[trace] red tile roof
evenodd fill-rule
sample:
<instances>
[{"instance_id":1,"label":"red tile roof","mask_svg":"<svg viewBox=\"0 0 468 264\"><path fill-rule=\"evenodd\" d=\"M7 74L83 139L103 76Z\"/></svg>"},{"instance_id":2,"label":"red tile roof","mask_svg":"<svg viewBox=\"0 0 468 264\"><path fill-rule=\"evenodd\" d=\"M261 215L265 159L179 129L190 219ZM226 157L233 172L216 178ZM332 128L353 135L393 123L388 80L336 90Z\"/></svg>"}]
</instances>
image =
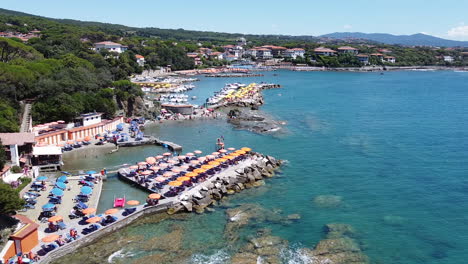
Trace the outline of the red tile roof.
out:
<instances>
[{"instance_id":1,"label":"red tile roof","mask_svg":"<svg viewBox=\"0 0 468 264\"><path fill-rule=\"evenodd\" d=\"M138 54L134 56L137 58L138 59L144 58L144 56Z\"/></svg>"},{"instance_id":2,"label":"red tile roof","mask_svg":"<svg viewBox=\"0 0 468 264\"><path fill-rule=\"evenodd\" d=\"M122 46L121 44L110 41L105 41L101 42L95 43L96 46L98 44L103 45L113 45Z\"/></svg>"},{"instance_id":3,"label":"red tile roof","mask_svg":"<svg viewBox=\"0 0 468 264\"><path fill-rule=\"evenodd\" d=\"M328 48L320 47L313 50L316 52L323 52L336 53L336 51Z\"/></svg>"},{"instance_id":4,"label":"red tile roof","mask_svg":"<svg viewBox=\"0 0 468 264\"><path fill-rule=\"evenodd\" d=\"M0 133L0 138L2 142L2 144L6 146L9 145L23 145L29 143L34 143L35 141L35 137L34 133L27 133L21 132L23 133Z\"/></svg>"},{"instance_id":5,"label":"red tile roof","mask_svg":"<svg viewBox=\"0 0 468 264\"><path fill-rule=\"evenodd\" d=\"M353 48L355 47L345 46L341 46L343 47L339 47L338 50L357 50L359 49Z\"/></svg>"}]
</instances>

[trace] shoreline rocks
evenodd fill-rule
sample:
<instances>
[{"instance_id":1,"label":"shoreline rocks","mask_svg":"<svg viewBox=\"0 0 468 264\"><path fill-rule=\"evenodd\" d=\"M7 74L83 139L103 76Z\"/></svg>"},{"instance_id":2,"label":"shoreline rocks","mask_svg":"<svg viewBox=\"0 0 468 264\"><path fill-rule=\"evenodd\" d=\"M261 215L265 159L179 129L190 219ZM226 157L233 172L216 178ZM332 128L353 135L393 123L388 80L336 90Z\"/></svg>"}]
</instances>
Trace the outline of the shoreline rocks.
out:
<instances>
[{"instance_id":1,"label":"shoreline rocks","mask_svg":"<svg viewBox=\"0 0 468 264\"><path fill-rule=\"evenodd\" d=\"M232 124L237 129L247 130L253 132L262 134L263 133L270 133L279 131L286 122L282 122L274 120L263 112L252 109L250 110L243 110L236 108L232 109L228 112L228 123Z\"/></svg>"}]
</instances>

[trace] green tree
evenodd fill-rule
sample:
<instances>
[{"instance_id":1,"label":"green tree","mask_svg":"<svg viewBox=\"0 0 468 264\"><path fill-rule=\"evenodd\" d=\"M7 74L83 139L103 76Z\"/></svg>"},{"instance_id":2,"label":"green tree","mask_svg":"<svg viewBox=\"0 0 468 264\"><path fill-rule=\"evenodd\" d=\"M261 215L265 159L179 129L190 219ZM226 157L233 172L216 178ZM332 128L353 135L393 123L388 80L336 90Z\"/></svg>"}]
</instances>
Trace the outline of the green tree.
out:
<instances>
[{"instance_id":1,"label":"green tree","mask_svg":"<svg viewBox=\"0 0 468 264\"><path fill-rule=\"evenodd\" d=\"M12 187L4 183L0 184L0 214L9 215L9 214L13 214L18 210L24 207L25 201L19 197L19 195L17 191L11 188Z\"/></svg>"},{"instance_id":2,"label":"green tree","mask_svg":"<svg viewBox=\"0 0 468 264\"><path fill-rule=\"evenodd\" d=\"M3 145L1 139L0 140L0 171L5 166L6 162L6 153Z\"/></svg>"},{"instance_id":3,"label":"green tree","mask_svg":"<svg viewBox=\"0 0 468 264\"><path fill-rule=\"evenodd\" d=\"M0 103L0 132L3 133L16 132L19 130L17 112L12 106L5 101L1 100ZM1 169L4 166L0 166Z\"/></svg>"}]
</instances>

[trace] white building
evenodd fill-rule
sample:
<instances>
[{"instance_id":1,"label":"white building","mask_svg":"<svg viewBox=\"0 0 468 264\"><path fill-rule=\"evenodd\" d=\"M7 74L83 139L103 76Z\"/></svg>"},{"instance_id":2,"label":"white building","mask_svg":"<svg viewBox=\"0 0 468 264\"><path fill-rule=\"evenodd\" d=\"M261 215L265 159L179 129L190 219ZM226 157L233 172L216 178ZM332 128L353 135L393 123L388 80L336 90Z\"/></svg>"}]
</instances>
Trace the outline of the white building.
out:
<instances>
[{"instance_id":1,"label":"white building","mask_svg":"<svg viewBox=\"0 0 468 264\"><path fill-rule=\"evenodd\" d=\"M369 64L369 56L364 54L360 54L356 56L360 62L364 64L365 65Z\"/></svg>"},{"instance_id":2,"label":"white building","mask_svg":"<svg viewBox=\"0 0 468 264\"><path fill-rule=\"evenodd\" d=\"M283 56L286 57L292 58L293 59L297 59L297 57L305 58L305 50L301 48L294 48L292 49L288 49L283 52Z\"/></svg>"},{"instance_id":3,"label":"white building","mask_svg":"<svg viewBox=\"0 0 468 264\"><path fill-rule=\"evenodd\" d=\"M273 55L271 50L266 48L260 48L256 49L256 57L262 59L266 60L269 59L273 58Z\"/></svg>"},{"instance_id":4,"label":"white building","mask_svg":"<svg viewBox=\"0 0 468 264\"><path fill-rule=\"evenodd\" d=\"M358 53L358 49L348 46L341 46L343 47L339 47L338 50L339 53L346 54L357 55Z\"/></svg>"},{"instance_id":5,"label":"white building","mask_svg":"<svg viewBox=\"0 0 468 264\"><path fill-rule=\"evenodd\" d=\"M317 55L328 56L332 56L336 54L337 52L334 50L328 48L320 47L315 49L314 48L314 53Z\"/></svg>"},{"instance_id":6,"label":"white building","mask_svg":"<svg viewBox=\"0 0 468 264\"><path fill-rule=\"evenodd\" d=\"M385 62L392 63L396 63L396 58L392 56L385 56L384 59Z\"/></svg>"},{"instance_id":7,"label":"white building","mask_svg":"<svg viewBox=\"0 0 468 264\"><path fill-rule=\"evenodd\" d=\"M145 63L145 59L144 56L138 54L136 55L135 55L137 62L139 66L143 67Z\"/></svg>"},{"instance_id":8,"label":"white building","mask_svg":"<svg viewBox=\"0 0 468 264\"><path fill-rule=\"evenodd\" d=\"M94 44L94 47L95 51L99 52L102 50L107 50L112 52L121 53L127 50L129 48L126 46L124 46L118 43L113 42L109 41L105 41L103 42L99 42Z\"/></svg>"},{"instance_id":9,"label":"white building","mask_svg":"<svg viewBox=\"0 0 468 264\"><path fill-rule=\"evenodd\" d=\"M80 125L85 127L88 126L101 123L102 120L101 119L102 114L100 113L89 113L85 114L81 114L80 117L76 118L76 119L80 124Z\"/></svg>"},{"instance_id":10,"label":"white building","mask_svg":"<svg viewBox=\"0 0 468 264\"><path fill-rule=\"evenodd\" d=\"M452 63L454 60L455 59L451 56L443 56L443 60L446 62Z\"/></svg>"}]
</instances>

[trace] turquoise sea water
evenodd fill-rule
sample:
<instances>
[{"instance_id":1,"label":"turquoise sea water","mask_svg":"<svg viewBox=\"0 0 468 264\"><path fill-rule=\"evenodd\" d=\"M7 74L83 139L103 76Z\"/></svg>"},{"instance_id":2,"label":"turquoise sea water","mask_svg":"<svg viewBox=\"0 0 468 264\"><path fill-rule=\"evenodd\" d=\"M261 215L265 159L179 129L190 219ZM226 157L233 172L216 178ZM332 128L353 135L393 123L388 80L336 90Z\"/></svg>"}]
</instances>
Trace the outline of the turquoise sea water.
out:
<instances>
[{"instance_id":1,"label":"turquoise sea water","mask_svg":"<svg viewBox=\"0 0 468 264\"><path fill-rule=\"evenodd\" d=\"M272 229L273 234L288 240L292 249L299 247L313 247L323 236L323 225L335 222L351 224L359 233L358 240L374 263L465 263L468 258L468 181L467 177L468 167L468 74L451 72L388 72L383 75L377 73L299 72L280 71L265 73L265 77L253 78L204 78L191 93L201 101L228 82L272 82L281 84L284 88L264 91L266 104L260 109L287 123L285 131L271 135L260 135L233 129L231 125L219 120L195 121L179 124L148 126L145 132L181 144L187 152L196 149L211 153L217 137L223 135L228 146L240 147L249 146L255 150L288 161L279 176L267 181L266 185L257 189L250 189L229 198L231 204L256 203L268 209L280 209L286 214L299 213L303 219L289 226L263 222L258 226ZM203 263L208 261L223 263L223 256L230 254L223 237L223 231L226 220L223 208L215 208L216 212L200 215L191 215L186 223L194 227L185 233L185 246L194 250L194 262ZM67 164L68 168L114 168L125 163L132 163L164 151L155 145L139 148L123 148L116 154L81 159ZM132 188L113 177L104 186L105 191L100 202L101 211L111 206L114 193L142 200L147 196L142 191ZM149 239L160 234L168 226L164 223L132 227L127 231L133 234L144 234ZM317 208L312 201L317 195L336 195L342 197L342 205L336 208ZM133 252L134 256L127 256L130 260L149 252Z\"/></svg>"}]
</instances>

